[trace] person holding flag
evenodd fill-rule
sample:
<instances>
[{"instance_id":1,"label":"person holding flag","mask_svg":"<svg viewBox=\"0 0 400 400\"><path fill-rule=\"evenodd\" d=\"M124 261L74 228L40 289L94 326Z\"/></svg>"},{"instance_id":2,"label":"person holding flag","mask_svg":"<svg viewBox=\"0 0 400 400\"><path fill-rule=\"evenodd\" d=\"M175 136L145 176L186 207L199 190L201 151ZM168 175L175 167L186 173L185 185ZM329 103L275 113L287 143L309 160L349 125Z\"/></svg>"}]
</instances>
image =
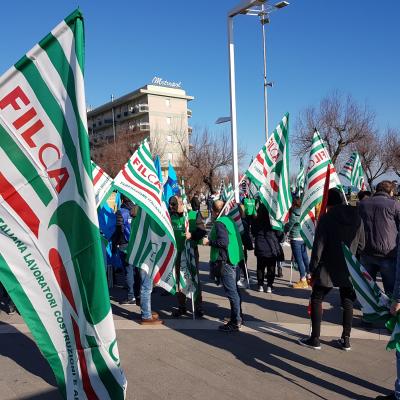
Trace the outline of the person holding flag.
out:
<instances>
[{"instance_id":1,"label":"person holding flag","mask_svg":"<svg viewBox=\"0 0 400 400\"><path fill-rule=\"evenodd\" d=\"M186 224L184 212L184 204L181 196L172 196L169 201L169 209L171 220L176 242L177 254L175 260L175 268L178 285L177 299L178 297L178 309L173 311L172 315L175 317L179 317L185 315L187 311L186 304L186 296L183 292L182 284L179 279L181 274L181 259L184 254L186 240L191 240L195 242L201 240L206 234L206 230L200 213L197 213L192 210L188 212L188 229L186 229ZM200 289L195 302L195 312L196 316L201 317L205 314L202 309L202 299L201 292Z\"/></svg>"},{"instance_id":2,"label":"person holding flag","mask_svg":"<svg viewBox=\"0 0 400 400\"><path fill-rule=\"evenodd\" d=\"M353 303L356 297L353 287L349 279L349 275L342 249L342 243L349 247L353 254L362 250L365 244L363 223L356 207L346 205L343 193L340 189L333 188L328 190L327 201L327 213L321 216L316 228L310 264L311 279L313 287L311 298L311 311L312 331L310 337L299 339L299 344L317 350L321 349L320 342L320 334L322 314L322 303L325 297L333 287L339 287L343 313L343 333L338 342L340 347L344 350L351 350L350 336L353 314Z\"/></svg>"},{"instance_id":3,"label":"person holding flag","mask_svg":"<svg viewBox=\"0 0 400 400\"><path fill-rule=\"evenodd\" d=\"M214 276L221 281L230 303L231 313L230 320L225 324L219 327L220 330L226 332L235 332L239 330L243 321L241 303L242 303L241 294L237 283L240 277L240 269L238 265L243 258L243 247L239 231L234 221L227 215L221 215L224 205L224 201L218 200L213 203L213 216L217 219L210 234L210 239L207 238L203 239L203 245L211 246L210 259L214 266Z\"/></svg>"}]
</instances>

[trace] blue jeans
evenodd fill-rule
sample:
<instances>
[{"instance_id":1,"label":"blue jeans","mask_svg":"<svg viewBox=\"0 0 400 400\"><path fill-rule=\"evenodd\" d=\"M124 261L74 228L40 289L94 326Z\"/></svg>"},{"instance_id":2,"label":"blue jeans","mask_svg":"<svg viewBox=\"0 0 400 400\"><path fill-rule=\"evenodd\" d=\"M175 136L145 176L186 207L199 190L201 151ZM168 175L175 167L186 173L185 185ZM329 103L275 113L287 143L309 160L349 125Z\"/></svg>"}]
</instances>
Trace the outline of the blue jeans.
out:
<instances>
[{"instance_id":1,"label":"blue jeans","mask_svg":"<svg viewBox=\"0 0 400 400\"><path fill-rule=\"evenodd\" d=\"M141 309L141 315L142 319L152 319L151 306L151 295L153 287L153 282L151 276L147 272L140 268L141 288L141 303L140 301Z\"/></svg>"},{"instance_id":2,"label":"blue jeans","mask_svg":"<svg viewBox=\"0 0 400 400\"><path fill-rule=\"evenodd\" d=\"M306 274L310 273L309 272L309 260L306 246L304 242L299 240L291 240L290 243L293 255L295 261L298 266L301 280L302 279L306 277Z\"/></svg>"},{"instance_id":3,"label":"blue jeans","mask_svg":"<svg viewBox=\"0 0 400 400\"><path fill-rule=\"evenodd\" d=\"M395 382L395 395L396 399L400 399L400 354L397 350L396 352L396 364L397 374L397 378Z\"/></svg>"},{"instance_id":4,"label":"blue jeans","mask_svg":"<svg viewBox=\"0 0 400 400\"><path fill-rule=\"evenodd\" d=\"M390 296L393 292L396 274L396 258L386 258L367 255L362 255L360 261L360 262L375 281L378 271L381 275L385 293Z\"/></svg>"},{"instance_id":5,"label":"blue jeans","mask_svg":"<svg viewBox=\"0 0 400 400\"><path fill-rule=\"evenodd\" d=\"M227 264L223 267L221 281L230 303L231 313L231 322L234 324L242 324L241 294L236 282L240 280L240 269L238 266L234 266Z\"/></svg>"}]
</instances>

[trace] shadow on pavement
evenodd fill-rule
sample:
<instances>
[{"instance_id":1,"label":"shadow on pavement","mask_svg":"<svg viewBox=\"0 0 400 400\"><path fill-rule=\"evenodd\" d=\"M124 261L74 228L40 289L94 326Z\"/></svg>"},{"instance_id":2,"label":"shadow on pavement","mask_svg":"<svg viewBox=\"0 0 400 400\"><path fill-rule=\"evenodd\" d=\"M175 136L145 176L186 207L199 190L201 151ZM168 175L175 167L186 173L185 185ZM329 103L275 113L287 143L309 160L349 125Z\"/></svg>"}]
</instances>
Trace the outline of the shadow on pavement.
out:
<instances>
[{"instance_id":1,"label":"shadow on pavement","mask_svg":"<svg viewBox=\"0 0 400 400\"><path fill-rule=\"evenodd\" d=\"M54 389L55 390L50 390L33 395L31 395L24 397L20 397L19 400L61 400L62 398L58 390Z\"/></svg>"}]
</instances>

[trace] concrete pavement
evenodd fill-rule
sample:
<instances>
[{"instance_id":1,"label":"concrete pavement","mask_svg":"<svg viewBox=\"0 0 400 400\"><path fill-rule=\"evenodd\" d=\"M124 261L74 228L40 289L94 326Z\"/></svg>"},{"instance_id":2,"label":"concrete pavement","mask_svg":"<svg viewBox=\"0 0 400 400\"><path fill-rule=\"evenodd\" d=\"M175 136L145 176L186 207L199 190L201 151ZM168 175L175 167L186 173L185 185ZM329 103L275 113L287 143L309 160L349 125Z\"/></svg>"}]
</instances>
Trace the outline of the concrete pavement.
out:
<instances>
[{"instance_id":1,"label":"concrete pavement","mask_svg":"<svg viewBox=\"0 0 400 400\"><path fill-rule=\"evenodd\" d=\"M207 249L201 247L202 275L205 319L193 321L190 314L179 320L171 318L171 311L177 305L175 297L162 295L157 289L153 295L153 307L165 321L165 327L142 327L134 321L139 317L139 308L135 306L128 307L119 305L117 300L125 295L121 288L116 288L111 291L115 321L122 364L128 379L128 399L146 400L173 399L283 399L368 399L391 390L395 377L395 354L384 350L388 337L384 329L378 327L367 331L362 325L359 311L355 310L352 351L347 353L336 348L332 339L340 335L341 310L338 292L334 290L328 297L324 307L322 335L323 348L320 352L300 347L295 340L300 336L308 333L309 326L307 307L310 290L294 290L288 286L289 270L285 269L283 279L278 279L273 294L260 293L250 290L243 290L245 325L241 332L233 334L218 332L217 327L223 318L229 314L229 305L222 288L209 281L205 263L208 259ZM10 316L0 313L0 399L60 399L51 370L31 339L31 335L18 315ZM250 277L255 278L255 257L249 256Z\"/></svg>"}]
</instances>

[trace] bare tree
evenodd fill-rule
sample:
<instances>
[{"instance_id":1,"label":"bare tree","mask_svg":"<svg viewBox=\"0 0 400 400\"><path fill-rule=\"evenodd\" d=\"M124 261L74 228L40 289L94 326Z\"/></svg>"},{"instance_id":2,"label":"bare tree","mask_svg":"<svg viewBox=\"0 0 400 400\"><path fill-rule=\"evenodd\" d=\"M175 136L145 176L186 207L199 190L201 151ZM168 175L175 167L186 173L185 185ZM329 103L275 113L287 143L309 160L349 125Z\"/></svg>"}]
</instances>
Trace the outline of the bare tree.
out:
<instances>
[{"instance_id":1,"label":"bare tree","mask_svg":"<svg viewBox=\"0 0 400 400\"><path fill-rule=\"evenodd\" d=\"M231 142L226 131L221 135L220 133L216 134L204 129L202 133L195 131L192 135L190 145L186 145L180 136L176 134L176 139L180 145L183 154L182 169L187 180L192 186L191 181L196 182L198 188L200 185L200 181L211 191L216 189L224 172L229 168L232 162ZM244 152L240 151L238 156L239 160L243 158Z\"/></svg>"},{"instance_id":2,"label":"bare tree","mask_svg":"<svg viewBox=\"0 0 400 400\"><path fill-rule=\"evenodd\" d=\"M359 154L363 168L367 178L368 183L371 189L375 180L384 174L389 171L391 164L389 155L391 152L390 148L393 144L389 131L382 137L375 132L369 134L361 141L359 141L355 147Z\"/></svg>"},{"instance_id":3,"label":"bare tree","mask_svg":"<svg viewBox=\"0 0 400 400\"><path fill-rule=\"evenodd\" d=\"M393 171L396 175L400 177L400 129L388 128L385 139L386 161L388 165Z\"/></svg>"},{"instance_id":4,"label":"bare tree","mask_svg":"<svg viewBox=\"0 0 400 400\"><path fill-rule=\"evenodd\" d=\"M349 95L345 97L336 91L322 99L318 108L311 106L307 108L301 113L297 122L295 140L295 155L300 156L304 155L311 147L313 134L315 127L320 133L322 138L325 142L334 164L342 154L369 136L374 133L374 126L375 114L365 105L362 107Z\"/></svg>"}]
</instances>

